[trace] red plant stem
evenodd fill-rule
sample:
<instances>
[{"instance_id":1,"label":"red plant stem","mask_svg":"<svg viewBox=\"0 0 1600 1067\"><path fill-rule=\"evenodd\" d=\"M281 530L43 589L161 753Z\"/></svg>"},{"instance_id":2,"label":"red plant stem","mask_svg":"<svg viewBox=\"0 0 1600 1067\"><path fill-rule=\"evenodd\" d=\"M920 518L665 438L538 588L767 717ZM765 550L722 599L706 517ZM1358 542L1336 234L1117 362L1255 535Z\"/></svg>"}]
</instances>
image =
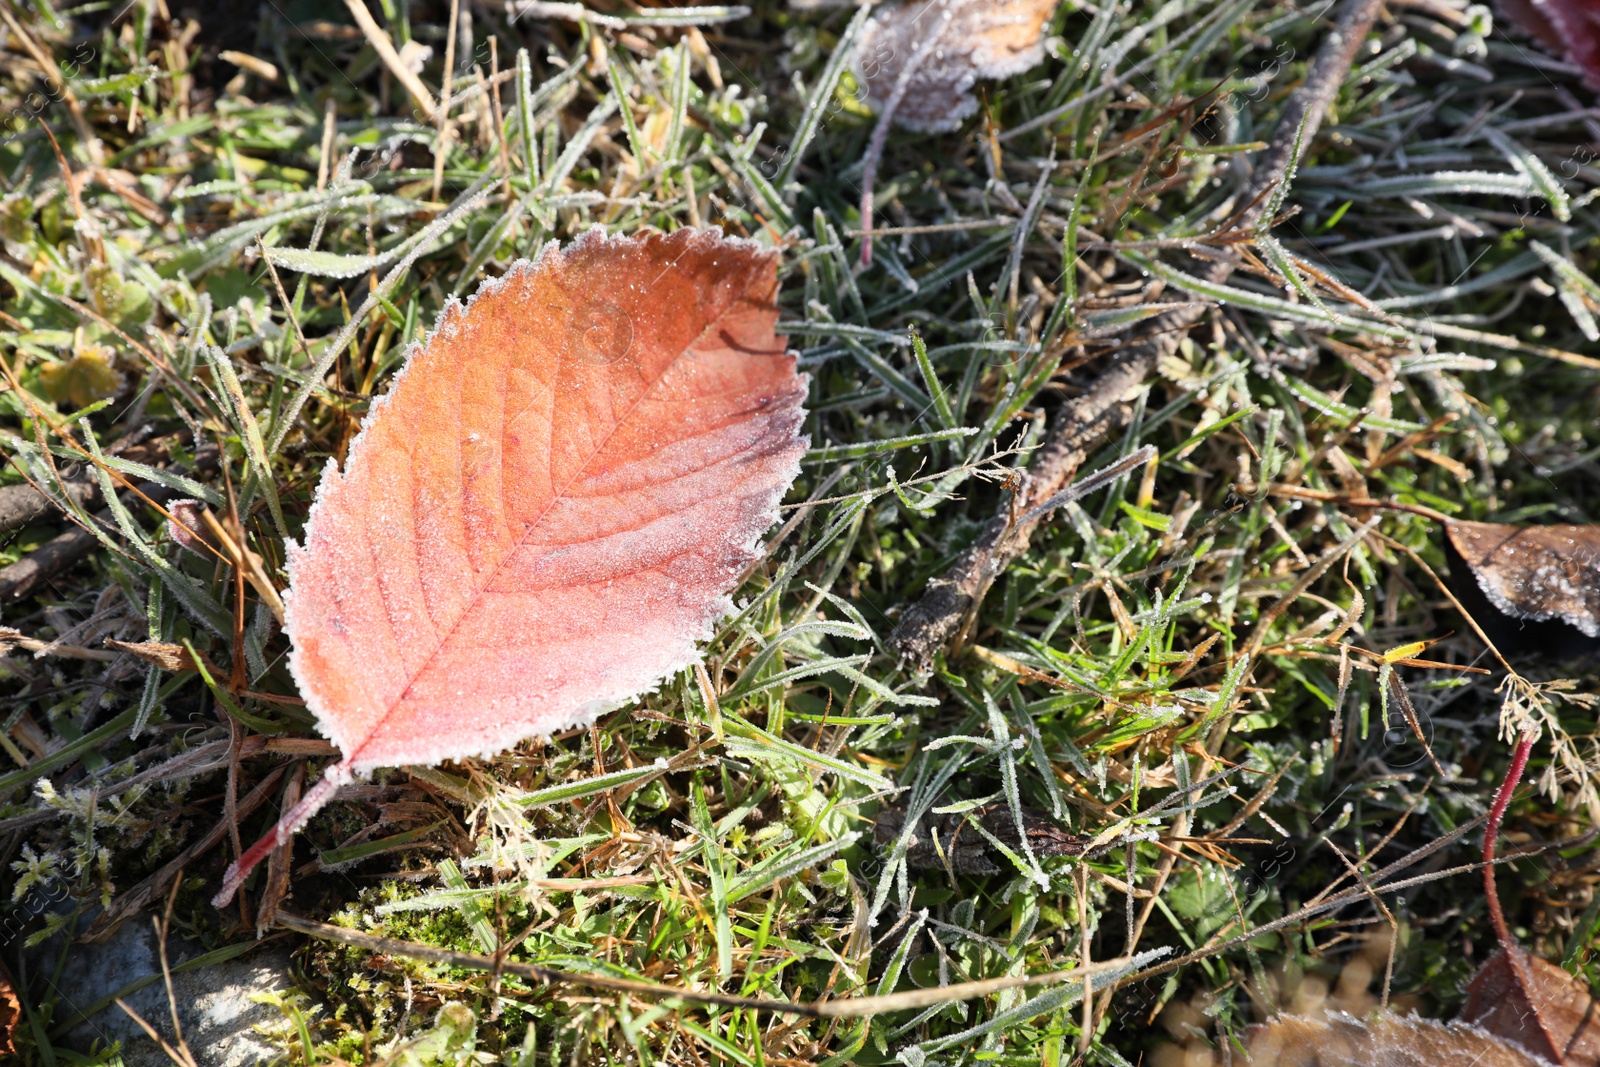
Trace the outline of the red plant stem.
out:
<instances>
[{"instance_id":1,"label":"red plant stem","mask_svg":"<svg viewBox=\"0 0 1600 1067\"><path fill-rule=\"evenodd\" d=\"M271 830L241 855L226 870L222 886L213 899L212 904L219 909L227 906L252 869L271 854L278 846L290 840L297 831L328 803L340 786L352 780L352 772L344 761L328 766L321 781L305 792L299 801L283 814Z\"/></svg>"},{"instance_id":2,"label":"red plant stem","mask_svg":"<svg viewBox=\"0 0 1600 1067\"><path fill-rule=\"evenodd\" d=\"M1518 740L1508 769L1491 808L1484 836L1484 865L1483 869L1484 887L1491 923L1501 947L1509 956L1516 944L1510 932L1498 897L1493 864L1498 833L1504 814L1526 768L1536 736L1532 730L1524 730Z\"/></svg>"}]
</instances>

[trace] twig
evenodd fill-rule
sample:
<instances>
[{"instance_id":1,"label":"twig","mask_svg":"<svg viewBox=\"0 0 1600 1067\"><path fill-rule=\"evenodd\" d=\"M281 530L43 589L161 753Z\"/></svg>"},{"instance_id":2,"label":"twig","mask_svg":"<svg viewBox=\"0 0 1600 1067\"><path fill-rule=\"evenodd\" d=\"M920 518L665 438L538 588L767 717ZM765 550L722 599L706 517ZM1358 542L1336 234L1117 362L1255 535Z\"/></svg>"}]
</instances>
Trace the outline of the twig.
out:
<instances>
[{"instance_id":1,"label":"twig","mask_svg":"<svg viewBox=\"0 0 1600 1067\"><path fill-rule=\"evenodd\" d=\"M29 595L44 582L89 555L101 543L94 534L80 527L74 527L47 542L14 563L0 569L0 605L12 603ZM141 482L122 495L126 506L132 507L140 497L156 505L181 495L180 490L150 482ZM216 466L220 455L216 449L205 449L196 454L196 473ZM115 530L113 514L107 509L96 513L95 520Z\"/></svg>"},{"instance_id":2,"label":"twig","mask_svg":"<svg viewBox=\"0 0 1600 1067\"><path fill-rule=\"evenodd\" d=\"M165 1054L177 1064L186 1065L185 1061L177 1050L173 1049L160 1035L153 1026L118 996L114 1001L153 1041L157 1042Z\"/></svg>"},{"instance_id":3,"label":"twig","mask_svg":"<svg viewBox=\"0 0 1600 1067\"><path fill-rule=\"evenodd\" d=\"M1140 336L1123 347L1079 400L1061 407L1044 441L1035 452L1018 500L1007 501L974 541L941 577L931 580L921 599L907 608L890 639L902 658L926 670L937 652L972 619L992 583L1026 548L1042 517L1011 523L1012 509L1027 513L1068 485L1092 446L1131 417L1127 399L1141 389L1161 358L1175 352L1180 341L1204 313L1205 307L1184 307L1148 319ZM1240 229L1254 228L1264 220L1271 205L1269 194L1282 184L1299 155L1311 141L1379 11L1379 0L1350 0L1331 34L1326 38L1306 78L1292 96L1244 198L1247 205L1231 224ZM1200 272L1207 281L1220 282L1230 276L1235 263L1216 259Z\"/></svg>"},{"instance_id":4,"label":"twig","mask_svg":"<svg viewBox=\"0 0 1600 1067\"><path fill-rule=\"evenodd\" d=\"M377 53L391 73L412 98L429 122L435 121L441 110L424 84L405 65L396 51L389 36L374 20L362 0L346 0L347 6L366 39ZM447 86L450 72L446 70Z\"/></svg>"},{"instance_id":5,"label":"twig","mask_svg":"<svg viewBox=\"0 0 1600 1067\"><path fill-rule=\"evenodd\" d=\"M0 651L15 647L38 654L54 655L64 658L103 662L112 662L119 658L119 652L88 648L72 644L61 644L56 641L48 642L24 636L21 632L12 628L0 627Z\"/></svg>"},{"instance_id":6,"label":"twig","mask_svg":"<svg viewBox=\"0 0 1600 1067\"><path fill-rule=\"evenodd\" d=\"M818 1018L862 1017L984 997L1005 990L1081 980L1103 974L1122 972L1137 964L1133 957L1104 960L1090 966L1029 976L996 978L905 991L891 994L822 1001L794 1002L687 989L597 974L585 974L383 937L311 920L279 910L276 925L298 932L391 955L440 963L455 967L509 974L542 983L580 986L658 999L675 999L698 1004Z\"/></svg>"},{"instance_id":7,"label":"twig","mask_svg":"<svg viewBox=\"0 0 1600 1067\"><path fill-rule=\"evenodd\" d=\"M23 528L51 515L57 510L57 504L48 494L29 482L0 487L0 534ZM63 480L60 487L71 500L82 508L92 507L98 502L99 488L97 481L85 474ZM13 456L13 463L20 463L20 458Z\"/></svg>"},{"instance_id":8,"label":"twig","mask_svg":"<svg viewBox=\"0 0 1600 1067\"><path fill-rule=\"evenodd\" d=\"M198 841L191 845L155 873L133 888L117 898L103 910L80 940L90 943L105 940L132 914L148 904L193 860L218 844L227 833L231 821L221 820ZM246 818L269 797L273 788L288 768L278 767L268 774L238 805L238 819Z\"/></svg>"},{"instance_id":9,"label":"twig","mask_svg":"<svg viewBox=\"0 0 1600 1067\"><path fill-rule=\"evenodd\" d=\"M177 892L181 884L181 870L173 879L172 887L167 897L164 913L161 918L152 920L155 927L159 959L178 1051L182 1062L189 1067L197 1067L194 1056L187 1044L183 1033L180 1015L172 982L167 947L171 918Z\"/></svg>"}]
</instances>

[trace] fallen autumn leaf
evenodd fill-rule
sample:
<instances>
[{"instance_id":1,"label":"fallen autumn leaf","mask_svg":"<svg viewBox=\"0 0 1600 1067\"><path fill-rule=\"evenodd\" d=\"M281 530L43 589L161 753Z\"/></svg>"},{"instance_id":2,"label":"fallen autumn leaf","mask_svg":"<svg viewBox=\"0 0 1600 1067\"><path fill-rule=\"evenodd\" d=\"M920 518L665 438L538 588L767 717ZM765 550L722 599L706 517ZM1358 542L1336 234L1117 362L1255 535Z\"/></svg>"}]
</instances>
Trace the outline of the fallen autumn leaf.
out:
<instances>
[{"instance_id":1,"label":"fallen autumn leaf","mask_svg":"<svg viewBox=\"0 0 1600 1067\"><path fill-rule=\"evenodd\" d=\"M1002 78L1028 70L1044 59L1043 31L1057 5L1057 0L921 0L879 10L866 25L854 58L858 81L866 86L869 102L905 129L924 132L949 132L977 110L978 104L972 90L978 80Z\"/></svg>"},{"instance_id":2,"label":"fallen autumn leaf","mask_svg":"<svg viewBox=\"0 0 1600 1067\"><path fill-rule=\"evenodd\" d=\"M1285 1016L1249 1030L1247 1063L1252 1067L1539 1067L1546 1062L1519 1047L1472 1026L1456 1022L1444 1024L1418 1016L1402 1016L1384 1010L1363 1021L1342 1013L1330 1013L1324 1017Z\"/></svg>"},{"instance_id":3,"label":"fallen autumn leaf","mask_svg":"<svg viewBox=\"0 0 1600 1067\"><path fill-rule=\"evenodd\" d=\"M469 306L449 305L426 345L414 351L387 395L375 403L342 471L328 463L301 545L289 549L291 668L320 728L345 754L276 826L231 867L215 902L225 905L251 867L294 832L351 776L380 767L492 754L526 738L588 722L698 660L697 644L733 605L729 596L799 469L805 383L776 331L777 253L705 230L613 239L593 230L564 251L553 248L481 287Z\"/></svg>"},{"instance_id":4,"label":"fallen autumn leaf","mask_svg":"<svg viewBox=\"0 0 1600 1067\"><path fill-rule=\"evenodd\" d=\"M1468 1000L1462 1012L1462 1020L1523 1047L1555 1063L1579 1067L1593 1067L1600 1062L1600 1018L1593 1000L1571 973L1514 945L1506 945L1485 964L1468 985Z\"/></svg>"},{"instance_id":5,"label":"fallen autumn leaf","mask_svg":"<svg viewBox=\"0 0 1600 1067\"><path fill-rule=\"evenodd\" d=\"M978 80L1005 77L1028 70L1044 59L1043 31L1057 5L1057 0L915 0L875 12L862 34L853 57L856 77L880 116L863 159L861 225L863 232L862 263L871 264L873 186L890 124L919 132L952 132L979 107L971 89Z\"/></svg>"},{"instance_id":6,"label":"fallen autumn leaf","mask_svg":"<svg viewBox=\"0 0 1600 1067\"><path fill-rule=\"evenodd\" d=\"M1466 605L1498 645L1520 643L1523 630L1535 649L1561 658L1594 651L1600 644L1600 526L1559 525L1529 526L1449 520L1445 522L1448 545L1475 580L1471 584L1458 575L1458 592L1468 593ZM1473 601L1482 601L1518 625L1499 625Z\"/></svg>"},{"instance_id":7,"label":"fallen autumn leaf","mask_svg":"<svg viewBox=\"0 0 1600 1067\"><path fill-rule=\"evenodd\" d=\"M1592 88L1600 91L1600 7L1591 0L1500 0L1500 7L1513 21L1542 42L1554 53L1562 55L1582 69L1585 82Z\"/></svg>"}]
</instances>

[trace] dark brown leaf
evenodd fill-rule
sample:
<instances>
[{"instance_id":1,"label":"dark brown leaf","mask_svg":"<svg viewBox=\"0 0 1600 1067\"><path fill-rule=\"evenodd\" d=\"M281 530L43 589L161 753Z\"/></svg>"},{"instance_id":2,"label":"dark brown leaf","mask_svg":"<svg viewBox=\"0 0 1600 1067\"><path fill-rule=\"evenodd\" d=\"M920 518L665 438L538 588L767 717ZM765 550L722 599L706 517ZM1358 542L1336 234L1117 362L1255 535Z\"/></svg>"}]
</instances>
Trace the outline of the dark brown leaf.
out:
<instances>
[{"instance_id":1,"label":"dark brown leaf","mask_svg":"<svg viewBox=\"0 0 1600 1067\"><path fill-rule=\"evenodd\" d=\"M1471 981L1461 1019L1545 1057L1552 1062L1573 1067L1593 1067L1600 1064L1600 1012L1584 987L1562 968L1515 948L1495 954Z\"/></svg>"},{"instance_id":2,"label":"dark brown leaf","mask_svg":"<svg viewBox=\"0 0 1600 1067\"><path fill-rule=\"evenodd\" d=\"M1592 0L1500 0L1499 6L1513 21L1542 42L1555 54L1563 56L1583 69L1586 83L1593 89L1600 90L1600 6Z\"/></svg>"},{"instance_id":3,"label":"dark brown leaf","mask_svg":"<svg viewBox=\"0 0 1600 1067\"><path fill-rule=\"evenodd\" d=\"M1446 523L1449 546L1476 581L1457 580L1457 591L1470 594L1463 601L1481 624L1489 622L1490 638L1500 643L1491 619L1478 618L1474 590L1498 613L1521 622L1552 655L1568 655L1600 648L1600 526L1556 525L1523 527L1505 524L1452 521ZM1534 630L1528 624L1556 624Z\"/></svg>"},{"instance_id":4,"label":"dark brown leaf","mask_svg":"<svg viewBox=\"0 0 1600 1067\"><path fill-rule=\"evenodd\" d=\"M1252 1067L1540 1067L1547 1062L1478 1028L1459 1022L1444 1024L1426 1018L1382 1012L1364 1021L1339 1012L1320 1017L1284 1016L1268 1024L1251 1027L1247 1036L1248 1062Z\"/></svg>"}]
</instances>

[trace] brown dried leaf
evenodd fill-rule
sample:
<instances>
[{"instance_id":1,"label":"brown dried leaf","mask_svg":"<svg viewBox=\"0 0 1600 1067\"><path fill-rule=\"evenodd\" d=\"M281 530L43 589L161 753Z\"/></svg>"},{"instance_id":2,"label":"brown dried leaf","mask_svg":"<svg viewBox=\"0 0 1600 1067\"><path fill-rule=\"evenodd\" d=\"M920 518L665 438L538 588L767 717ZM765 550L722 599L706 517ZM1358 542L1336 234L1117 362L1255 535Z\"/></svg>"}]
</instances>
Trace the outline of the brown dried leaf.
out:
<instances>
[{"instance_id":1,"label":"brown dried leaf","mask_svg":"<svg viewBox=\"0 0 1600 1067\"><path fill-rule=\"evenodd\" d=\"M1247 1040L1250 1067L1540 1067L1547 1062L1474 1026L1459 1022L1444 1024L1421 1017L1381 1012L1364 1021L1343 1013L1331 1013L1322 1017L1284 1016L1268 1024L1250 1028Z\"/></svg>"},{"instance_id":2,"label":"brown dried leaf","mask_svg":"<svg viewBox=\"0 0 1600 1067\"><path fill-rule=\"evenodd\" d=\"M1522 527L1505 524L1452 521L1445 523L1449 542L1476 579L1479 590L1499 613L1528 623L1558 621L1575 628L1589 639L1600 639L1600 526L1555 525Z\"/></svg>"},{"instance_id":3,"label":"brown dried leaf","mask_svg":"<svg viewBox=\"0 0 1600 1067\"><path fill-rule=\"evenodd\" d=\"M1503 951L1493 956L1468 985L1468 1000L1460 1019L1568 1067L1593 1067L1600 1064L1600 1011L1583 985L1562 968L1514 947L1510 953Z\"/></svg>"},{"instance_id":4,"label":"brown dried leaf","mask_svg":"<svg viewBox=\"0 0 1600 1067\"><path fill-rule=\"evenodd\" d=\"M913 0L876 12L864 30L853 60L856 76L875 108L893 110L893 119L906 129L927 132L952 131L978 108L972 89L978 80L1000 78L1024 72L1044 59L1043 33L1058 0ZM903 92L897 105L891 102Z\"/></svg>"},{"instance_id":5,"label":"brown dried leaf","mask_svg":"<svg viewBox=\"0 0 1600 1067\"><path fill-rule=\"evenodd\" d=\"M108 638L105 642L106 647L115 651L128 653L145 662L167 671L197 671L195 659L184 645L157 642L126 642ZM202 655L202 659L207 670L214 678L225 675L211 661Z\"/></svg>"}]
</instances>

